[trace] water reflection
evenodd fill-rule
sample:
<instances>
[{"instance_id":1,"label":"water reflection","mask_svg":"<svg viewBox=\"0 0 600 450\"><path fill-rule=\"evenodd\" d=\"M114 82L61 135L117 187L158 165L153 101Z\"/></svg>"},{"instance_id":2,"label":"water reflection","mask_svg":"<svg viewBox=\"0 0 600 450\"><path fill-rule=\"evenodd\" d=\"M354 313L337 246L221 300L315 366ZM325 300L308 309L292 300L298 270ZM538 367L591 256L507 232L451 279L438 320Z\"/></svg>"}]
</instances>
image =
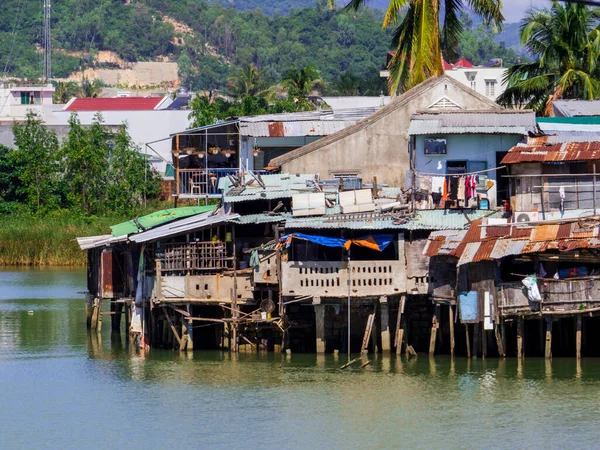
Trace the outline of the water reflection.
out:
<instances>
[{"instance_id":1,"label":"water reflection","mask_svg":"<svg viewBox=\"0 0 600 450\"><path fill-rule=\"evenodd\" d=\"M229 354L216 351L177 352L157 349L142 355L121 336L112 334L108 325L101 334L86 333L84 300L71 296L44 299L27 296L27 283L0 301L0 385L3 389L2 427L0 447L84 447L95 441L99 446L140 448L173 445L213 448L425 448L445 446L489 447L493 441L501 447L559 447L595 447L597 435L597 406L600 399L600 361L595 359L471 359L421 355L417 358L370 355L371 364L361 369L359 363L340 371L339 367L347 361L345 356L260 353ZM85 275L68 273L65 286L49 286L49 292L83 290ZM0 272L0 280L35 280L34 293L43 274L38 277ZM161 417L153 426L139 426L134 417ZM54 272L45 279L47 283L61 282ZM15 298L15 292L23 292L23 298Z\"/></svg>"}]
</instances>

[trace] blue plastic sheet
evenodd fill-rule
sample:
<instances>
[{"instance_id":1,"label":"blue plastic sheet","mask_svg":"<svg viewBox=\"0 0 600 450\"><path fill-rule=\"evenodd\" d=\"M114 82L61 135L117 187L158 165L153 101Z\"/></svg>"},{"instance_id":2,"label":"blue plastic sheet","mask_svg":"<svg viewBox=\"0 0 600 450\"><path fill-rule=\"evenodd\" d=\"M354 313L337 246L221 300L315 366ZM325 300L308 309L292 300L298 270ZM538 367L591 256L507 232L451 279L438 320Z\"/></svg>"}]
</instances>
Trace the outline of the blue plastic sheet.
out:
<instances>
[{"instance_id":1,"label":"blue plastic sheet","mask_svg":"<svg viewBox=\"0 0 600 450\"><path fill-rule=\"evenodd\" d=\"M459 307L461 322L474 322L478 320L478 296L476 291L470 291L468 292L461 292L459 296Z\"/></svg>"}]
</instances>

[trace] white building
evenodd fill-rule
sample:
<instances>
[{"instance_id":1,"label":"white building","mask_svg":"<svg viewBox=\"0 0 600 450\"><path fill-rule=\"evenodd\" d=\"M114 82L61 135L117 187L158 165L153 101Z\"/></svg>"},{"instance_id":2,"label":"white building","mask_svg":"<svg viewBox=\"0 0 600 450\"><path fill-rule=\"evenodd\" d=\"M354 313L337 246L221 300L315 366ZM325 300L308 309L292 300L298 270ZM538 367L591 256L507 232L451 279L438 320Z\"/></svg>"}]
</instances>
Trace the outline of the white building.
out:
<instances>
[{"instance_id":1,"label":"white building","mask_svg":"<svg viewBox=\"0 0 600 450\"><path fill-rule=\"evenodd\" d=\"M461 58L453 64L451 64L443 60L445 74L490 99L495 101L506 89L506 84L504 80L507 69L502 66L502 60L498 59L492 59L488 65L480 66L475 66L465 58ZM379 75L384 78L389 78L389 70L382 70ZM388 65L395 52L388 52Z\"/></svg>"}]
</instances>

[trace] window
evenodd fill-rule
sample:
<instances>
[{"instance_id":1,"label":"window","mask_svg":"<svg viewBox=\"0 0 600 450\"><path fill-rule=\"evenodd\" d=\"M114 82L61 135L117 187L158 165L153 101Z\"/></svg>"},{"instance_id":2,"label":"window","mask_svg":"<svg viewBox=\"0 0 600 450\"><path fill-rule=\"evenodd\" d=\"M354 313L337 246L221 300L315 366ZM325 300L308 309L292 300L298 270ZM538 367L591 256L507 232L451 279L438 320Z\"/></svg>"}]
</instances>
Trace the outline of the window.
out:
<instances>
[{"instance_id":1,"label":"window","mask_svg":"<svg viewBox=\"0 0 600 450\"><path fill-rule=\"evenodd\" d=\"M491 97L495 97L495 90L496 80L487 80L485 81L486 85L486 96Z\"/></svg>"},{"instance_id":2,"label":"window","mask_svg":"<svg viewBox=\"0 0 600 450\"><path fill-rule=\"evenodd\" d=\"M447 153L446 139L436 139L426 138L424 141L424 153L427 155L442 155Z\"/></svg>"},{"instance_id":3,"label":"window","mask_svg":"<svg viewBox=\"0 0 600 450\"><path fill-rule=\"evenodd\" d=\"M470 82L470 85L471 89L476 91L476 80L475 82L474 80Z\"/></svg>"}]
</instances>

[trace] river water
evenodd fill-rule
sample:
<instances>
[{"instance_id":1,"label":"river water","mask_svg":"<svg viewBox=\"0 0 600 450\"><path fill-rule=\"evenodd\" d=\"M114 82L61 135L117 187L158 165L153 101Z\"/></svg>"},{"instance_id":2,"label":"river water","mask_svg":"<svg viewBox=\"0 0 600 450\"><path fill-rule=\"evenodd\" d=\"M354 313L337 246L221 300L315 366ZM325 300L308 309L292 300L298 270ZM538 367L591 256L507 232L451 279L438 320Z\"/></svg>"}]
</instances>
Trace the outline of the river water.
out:
<instances>
[{"instance_id":1,"label":"river water","mask_svg":"<svg viewBox=\"0 0 600 450\"><path fill-rule=\"evenodd\" d=\"M309 355L247 354L232 356L218 352L196 352L188 357L175 352L154 350L144 358L110 335L110 326L105 326L100 339L92 339L86 331L84 300L77 292L85 289L85 271L56 270L0 271L0 448L196 448L225 449L238 448L292 449L368 448L379 449L412 448L598 448L600 435L600 360L554 359L551 363L541 359L475 360L419 357L416 361L372 356L372 364L364 368L337 369L347 359Z\"/></svg>"}]
</instances>

